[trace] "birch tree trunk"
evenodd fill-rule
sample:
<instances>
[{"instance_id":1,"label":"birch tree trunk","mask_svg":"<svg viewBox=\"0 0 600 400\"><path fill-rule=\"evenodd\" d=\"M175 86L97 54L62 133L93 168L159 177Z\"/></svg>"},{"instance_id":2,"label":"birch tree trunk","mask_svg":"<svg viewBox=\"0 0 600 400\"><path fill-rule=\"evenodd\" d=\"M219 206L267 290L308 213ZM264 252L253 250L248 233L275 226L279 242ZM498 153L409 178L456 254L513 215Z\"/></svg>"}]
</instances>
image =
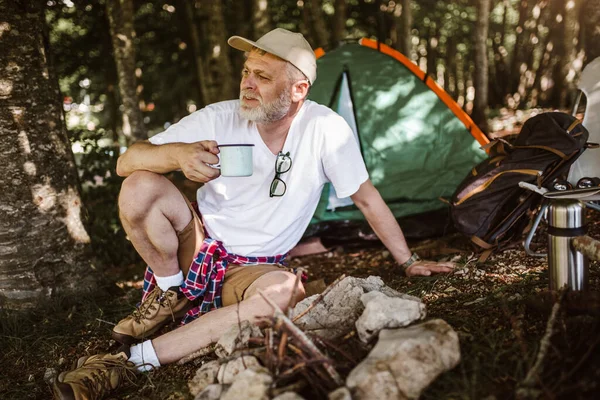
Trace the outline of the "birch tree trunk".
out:
<instances>
[{"instance_id":1,"label":"birch tree trunk","mask_svg":"<svg viewBox=\"0 0 600 400\"><path fill-rule=\"evenodd\" d=\"M44 46L43 31L44 24L43 5L41 1L0 0L0 77L0 181L0 305L15 307L32 305L37 298L63 291L90 289L94 284L94 277L87 259L90 239L82 222L82 205L79 193L78 180L70 143L65 130L57 80L48 64L48 54Z\"/></svg>"},{"instance_id":2,"label":"birch tree trunk","mask_svg":"<svg viewBox=\"0 0 600 400\"><path fill-rule=\"evenodd\" d=\"M488 94L488 66L487 43L489 24L489 12L490 0L478 0L477 19L475 33L475 74L474 81L475 91L474 106L472 116L475 123L485 132L487 132L487 116Z\"/></svg>"},{"instance_id":3,"label":"birch tree trunk","mask_svg":"<svg viewBox=\"0 0 600 400\"><path fill-rule=\"evenodd\" d=\"M123 106L123 134L135 140L140 140L147 139L147 132L143 120L143 114L139 107L139 100L137 92L135 69L135 53L133 40L135 35L133 23L134 10L133 7L133 0L107 0L106 4L112 40L115 61L119 78L119 90Z\"/></svg>"},{"instance_id":4,"label":"birch tree trunk","mask_svg":"<svg viewBox=\"0 0 600 400\"><path fill-rule=\"evenodd\" d=\"M253 26L254 40L256 40L268 32L272 30L272 25L268 7L268 0L252 0L252 13L251 11Z\"/></svg>"}]
</instances>

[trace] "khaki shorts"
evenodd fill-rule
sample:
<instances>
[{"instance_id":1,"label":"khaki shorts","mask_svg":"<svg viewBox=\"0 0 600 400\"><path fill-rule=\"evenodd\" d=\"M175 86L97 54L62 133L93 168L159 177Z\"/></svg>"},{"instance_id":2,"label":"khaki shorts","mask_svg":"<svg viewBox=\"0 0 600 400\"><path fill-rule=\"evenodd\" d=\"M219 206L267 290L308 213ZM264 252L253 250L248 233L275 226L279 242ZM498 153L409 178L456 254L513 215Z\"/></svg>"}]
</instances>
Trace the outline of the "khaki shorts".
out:
<instances>
[{"instance_id":1,"label":"khaki shorts","mask_svg":"<svg viewBox=\"0 0 600 400\"><path fill-rule=\"evenodd\" d=\"M227 269L222 289L222 305L225 306L235 304L243 299L246 289L256 280L261 276L273 271L286 271L288 269L271 264L260 264L262 265L242 266L233 265ZM203 226L199 215L196 210L185 196L183 196L192 214L193 218L187 226L178 233L179 244L178 253L178 259L179 265L185 278L194 258L200 250L205 236Z\"/></svg>"}]
</instances>

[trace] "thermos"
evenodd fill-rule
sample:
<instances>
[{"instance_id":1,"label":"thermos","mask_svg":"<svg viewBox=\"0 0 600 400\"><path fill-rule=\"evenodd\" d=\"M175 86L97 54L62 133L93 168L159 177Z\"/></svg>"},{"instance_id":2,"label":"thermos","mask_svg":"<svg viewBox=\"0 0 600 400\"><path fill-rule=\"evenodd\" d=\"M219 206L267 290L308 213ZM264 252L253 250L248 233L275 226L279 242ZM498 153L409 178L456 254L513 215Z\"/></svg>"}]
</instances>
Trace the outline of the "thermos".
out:
<instances>
[{"instance_id":1,"label":"thermos","mask_svg":"<svg viewBox=\"0 0 600 400\"><path fill-rule=\"evenodd\" d=\"M548 261L550 284L550 290L559 290L566 286L572 291L582 291L587 290L588 278L588 258L573 248L572 243L572 238L586 234L585 213L584 204L578 200L552 200L547 211L548 227Z\"/></svg>"}]
</instances>

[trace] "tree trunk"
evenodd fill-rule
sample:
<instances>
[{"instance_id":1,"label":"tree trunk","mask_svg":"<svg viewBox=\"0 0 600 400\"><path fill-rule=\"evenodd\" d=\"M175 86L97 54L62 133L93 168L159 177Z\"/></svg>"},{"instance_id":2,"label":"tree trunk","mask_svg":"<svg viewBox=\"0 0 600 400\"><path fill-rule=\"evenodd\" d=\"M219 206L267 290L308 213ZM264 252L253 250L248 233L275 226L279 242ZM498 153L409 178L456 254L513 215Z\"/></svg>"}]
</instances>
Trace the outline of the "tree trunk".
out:
<instances>
[{"instance_id":1,"label":"tree trunk","mask_svg":"<svg viewBox=\"0 0 600 400\"><path fill-rule=\"evenodd\" d=\"M268 7L268 0L252 0L252 18L253 26L254 40L256 40L268 32L272 30L272 25Z\"/></svg>"},{"instance_id":2,"label":"tree trunk","mask_svg":"<svg viewBox=\"0 0 600 400\"><path fill-rule=\"evenodd\" d=\"M437 77L437 67L436 69L438 37L436 26L433 20L430 25L428 30L427 45L427 74L435 80Z\"/></svg>"},{"instance_id":3,"label":"tree trunk","mask_svg":"<svg viewBox=\"0 0 600 400\"><path fill-rule=\"evenodd\" d=\"M474 81L475 91L474 106L472 116L475 123L485 132L487 132L487 117L488 95L488 66L487 43L489 23L489 12L490 0L478 0L477 19L475 31L475 74Z\"/></svg>"},{"instance_id":4,"label":"tree trunk","mask_svg":"<svg viewBox=\"0 0 600 400\"><path fill-rule=\"evenodd\" d=\"M309 12L311 23L311 28L315 42L315 47L320 47L327 48L329 41L329 35L327 26L324 18L320 0L310 0L309 7ZM306 2L305 5L306 8Z\"/></svg>"},{"instance_id":5,"label":"tree trunk","mask_svg":"<svg viewBox=\"0 0 600 400\"><path fill-rule=\"evenodd\" d=\"M346 14L347 7L346 0L335 0L334 7L335 9L333 19L333 23L331 41L334 48L340 45L340 43L344 37L345 31L345 25L347 17Z\"/></svg>"},{"instance_id":6,"label":"tree trunk","mask_svg":"<svg viewBox=\"0 0 600 400\"><path fill-rule=\"evenodd\" d=\"M119 91L121 96L123 107L123 134L135 140L140 140L147 139L147 132L143 120L143 114L139 107L139 100L137 92L135 65L135 52L133 40L135 35L133 23L134 10L133 9L133 0L107 0L106 4L112 40L115 61L119 78Z\"/></svg>"},{"instance_id":7,"label":"tree trunk","mask_svg":"<svg viewBox=\"0 0 600 400\"><path fill-rule=\"evenodd\" d=\"M553 86L550 98L550 102L553 107L562 108L566 107L566 88L565 81L570 61L568 57L565 44L566 24L566 0L551 0L551 4L550 9L553 20L549 25L551 28L551 40L552 44L554 64L552 68L552 76Z\"/></svg>"},{"instance_id":8,"label":"tree trunk","mask_svg":"<svg viewBox=\"0 0 600 400\"><path fill-rule=\"evenodd\" d=\"M581 7L582 34L583 48L585 53L584 66L596 58L600 56L600 0L586 0Z\"/></svg>"},{"instance_id":9,"label":"tree trunk","mask_svg":"<svg viewBox=\"0 0 600 400\"><path fill-rule=\"evenodd\" d=\"M87 290L94 286L94 278L87 259L90 239L82 222L82 207L78 186L78 179L69 140L65 131L61 104L59 100L58 83L48 63L49 54L45 48L42 29L45 23L42 2L0 0L1 35L0 46L2 77L0 81L0 194L0 303L14 307L31 305L38 297L69 290Z\"/></svg>"},{"instance_id":10,"label":"tree trunk","mask_svg":"<svg viewBox=\"0 0 600 400\"><path fill-rule=\"evenodd\" d=\"M510 93L514 94L517 92L520 84L522 72L521 69L525 54L523 50L523 44L526 40L527 30L525 24L527 21L531 9L529 0L520 0L519 7L519 17L516 29L515 30L517 35L513 51L513 55L510 70L510 76L512 77L510 87Z\"/></svg>"},{"instance_id":11,"label":"tree trunk","mask_svg":"<svg viewBox=\"0 0 600 400\"><path fill-rule=\"evenodd\" d=\"M180 0L183 4L186 21L190 37L191 45L195 63L196 71L196 79L198 87L200 107L203 107L209 104L207 84L206 83L207 76L205 70L205 62L202 55L200 35L196 23L196 9L195 2L188 0Z\"/></svg>"},{"instance_id":12,"label":"tree trunk","mask_svg":"<svg viewBox=\"0 0 600 400\"><path fill-rule=\"evenodd\" d=\"M396 28L397 26L396 35L397 39L396 44L396 48L403 54L410 59L412 50L412 35L411 31L412 27L412 21L411 0L402 0L401 5L397 4L396 6L399 11L394 13L396 20Z\"/></svg>"},{"instance_id":13,"label":"tree trunk","mask_svg":"<svg viewBox=\"0 0 600 400\"><path fill-rule=\"evenodd\" d=\"M208 17L208 38L209 48L207 73L211 75L211 79L212 87L209 88L210 95L209 102L213 102L233 99L238 97L238 87L231 79L233 72L229 56L230 48L227 42L225 25L222 4L220 0L209 0L202 2L202 7L204 7Z\"/></svg>"}]
</instances>

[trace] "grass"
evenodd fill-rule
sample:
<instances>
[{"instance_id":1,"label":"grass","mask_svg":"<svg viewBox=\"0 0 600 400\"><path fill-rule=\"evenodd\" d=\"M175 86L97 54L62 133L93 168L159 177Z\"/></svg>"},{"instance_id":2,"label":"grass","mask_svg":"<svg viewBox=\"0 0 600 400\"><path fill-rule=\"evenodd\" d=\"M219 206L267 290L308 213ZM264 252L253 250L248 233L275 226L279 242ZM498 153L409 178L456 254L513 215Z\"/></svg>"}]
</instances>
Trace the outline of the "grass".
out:
<instances>
[{"instance_id":1,"label":"grass","mask_svg":"<svg viewBox=\"0 0 600 400\"><path fill-rule=\"evenodd\" d=\"M312 277L323 278L329 284L342 273L360 277L379 275L394 289L423 298L428 308L428 318L443 318L458 332L463 359L456 368L439 376L423 393L422 399L499 399L514 398L516 389L534 363L553 303L544 296L548 283L543 259L526 257L522 250L509 250L495 255L483 265L475 265L462 238L446 238L438 245L466 250L454 256L463 267L461 272L450 275L407 279L399 275L389 254L382 248L354 249L350 252L337 251L332 253L293 259L292 266L307 266ZM23 311L0 310L0 399L49 399L51 391L43 376L53 369L58 372L68 369L79 356L114 350L118 347L110 338L111 325L103 321L116 322L130 311L139 297L139 289L116 290L70 298L60 297L42 302L34 309ZM540 390L540 398L594 399L600 392L600 319L597 307L588 312L575 312L567 309L565 304L557 319L556 330L536 388ZM118 392L117 399L191 399L186 383L195 373L199 363L192 363L184 366L169 366L139 378L135 384ZM590 290L600 292L600 274L598 262L590 264ZM590 225L593 237L600 237L600 214L594 213Z\"/></svg>"}]
</instances>

